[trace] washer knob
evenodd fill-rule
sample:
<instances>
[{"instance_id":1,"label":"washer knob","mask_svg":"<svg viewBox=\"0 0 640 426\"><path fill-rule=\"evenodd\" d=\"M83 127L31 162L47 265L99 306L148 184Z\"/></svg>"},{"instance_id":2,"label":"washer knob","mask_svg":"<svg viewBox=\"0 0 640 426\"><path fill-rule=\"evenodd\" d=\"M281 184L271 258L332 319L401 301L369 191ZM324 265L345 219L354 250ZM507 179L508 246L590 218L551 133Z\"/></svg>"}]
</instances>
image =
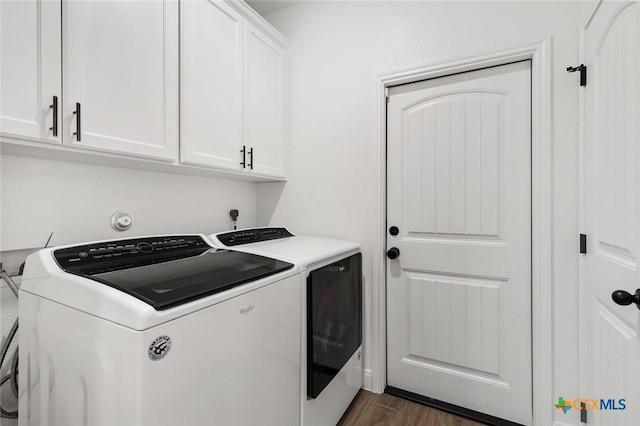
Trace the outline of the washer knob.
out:
<instances>
[{"instance_id":1,"label":"washer knob","mask_svg":"<svg viewBox=\"0 0 640 426\"><path fill-rule=\"evenodd\" d=\"M112 215L111 219L111 223L113 228L118 231L123 231L127 230L132 227L133 220L132 216L127 213L122 211L118 211Z\"/></svg>"}]
</instances>

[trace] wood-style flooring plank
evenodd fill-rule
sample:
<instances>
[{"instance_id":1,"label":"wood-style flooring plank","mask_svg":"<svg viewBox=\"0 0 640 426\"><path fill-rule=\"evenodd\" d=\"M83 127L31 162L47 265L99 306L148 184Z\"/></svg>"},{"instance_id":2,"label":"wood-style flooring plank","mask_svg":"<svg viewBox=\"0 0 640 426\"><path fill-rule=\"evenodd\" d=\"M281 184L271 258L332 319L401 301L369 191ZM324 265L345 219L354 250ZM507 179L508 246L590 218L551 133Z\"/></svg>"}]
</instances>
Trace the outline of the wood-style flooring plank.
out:
<instances>
[{"instance_id":1,"label":"wood-style flooring plank","mask_svg":"<svg viewBox=\"0 0 640 426\"><path fill-rule=\"evenodd\" d=\"M482 426L483 424L423 405L387 394L375 394L361 389L339 422L337 426L468 426Z\"/></svg>"},{"instance_id":2,"label":"wood-style flooring plank","mask_svg":"<svg viewBox=\"0 0 640 426\"><path fill-rule=\"evenodd\" d=\"M370 399L374 394L368 391L360 390L350 405L347 411L343 416L338 424L338 425L343 426L356 426L357 422L369 403Z\"/></svg>"},{"instance_id":3,"label":"wood-style flooring plank","mask_svg":"<svg viewBox=\"0 0 640 426\"><path fill-rule=\"evenodd\" d=\"M370 403L374 403L394 410L404 411L405 408L408 401L391 395L384 393L382 394L373 394L370 398Z\"/></svg>"},{"instance_id":4,"label":"wood-style flooring plank","mask_svg":"<svg viewBox=\"0 0 640 426\"><path fill-rule=\"evenodd\" d=\"M359 418L355 426L402 426L403 419L403 415L402 411L395 410L373 403L370 401L366 408Z\"/></svg>"},{"instance_id":5,"label":"wood-style flooring plank","mask_svg":"<svg viewBox=\"0 0 640 426\"><path fill-rule=\"evenodd\" d=\"M424 425L430 425L429 420L431 416L431 411L436 411L429 407L409 401L407 402L404 415L403 426Z\"/></svg>"},{"instance_id":6,"label":"wood-style flooring plank","mask_svg":"<svg viewBox=\"0 0 640 426\"><path fill-rule=\"evenodd\" d=\"M431 409L429 416L425 425L455 426L482 426L482 423L478 423L474 421L435 409Z\"/></svg>"}]
</instances>

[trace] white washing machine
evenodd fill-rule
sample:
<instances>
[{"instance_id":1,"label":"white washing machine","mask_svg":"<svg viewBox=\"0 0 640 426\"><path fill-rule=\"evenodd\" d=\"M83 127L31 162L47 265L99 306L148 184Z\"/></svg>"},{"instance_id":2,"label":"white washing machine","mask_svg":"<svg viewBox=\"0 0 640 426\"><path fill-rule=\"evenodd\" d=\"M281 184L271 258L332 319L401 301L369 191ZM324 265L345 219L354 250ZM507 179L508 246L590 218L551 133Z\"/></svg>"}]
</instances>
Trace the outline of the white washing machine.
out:
<instances>
[{"instance_id":1,"label":"white washing machine","mask_svg":"<svg viewBox=\"0 0 640 426\"><path fill-rule=\"evenodd\" d=\"M211 235L213 245L291 262L301 269L302 307L302 345L301 422L303 426L334 426L344 413L362 385L362 257L358 243L312 236L295 236L285 228L279 227L245 229Z\"/></svg>"},{"instance_id":2,"label":"white washing machine","mask_svg":"<svg viewBox=\"0 0 640 426\"><path fill-rule=\"evenodd\" d=\"M180 235L115 240L41 250L27 259L20 295L19 425L165 426L186 425L298 425L300 420L301 342L300 269L292 263L249 253L211 248L206 237L198 235Z\"/></svg>"}]
</instances>

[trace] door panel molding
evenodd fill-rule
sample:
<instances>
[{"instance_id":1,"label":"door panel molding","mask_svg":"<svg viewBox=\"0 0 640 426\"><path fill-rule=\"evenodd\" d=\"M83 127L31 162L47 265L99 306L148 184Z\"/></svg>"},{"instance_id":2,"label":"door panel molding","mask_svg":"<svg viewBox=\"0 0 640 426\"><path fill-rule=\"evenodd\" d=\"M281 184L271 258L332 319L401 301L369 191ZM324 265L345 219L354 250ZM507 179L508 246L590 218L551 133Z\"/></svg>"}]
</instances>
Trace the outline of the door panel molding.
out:
<instances>
[{"instance_id":1,"label":"door panel molding","mask_svg":"<svg viewBox=\"0 0 640 426\"><path fill-rule=\"evenodd\" d=\"M403 363L412 364L416 365L422 368L427 368L432 370L445 372L449 374L458 376L468 380L472 380L489 384L492 386L496 386L508 389L510 388L509 384L501 379L499 374L477 370L462 366L449 364L428 358L421 357L417 355L409 355L402 360Z\"/></svg>"},{"instance_id":2,"label":"door panel molding","mask_svg":"<svg viewBox=\"0 0 640 426\"><path fill-rule=\"evenodd\" d=\"M551 305L553 285L552 262L552 180L549 172L552 168L552 133L551 129L552 111L552 70L551 66L552 48L551 37L537 42L482 54L454 59L444 62L382 75L378 79L378 122L377 177L380 190L378 194L378 237L373 252L381 254L374 258L372 293L372 354L371 371L365 371L365 385L377 392L383 392L386 386L386 288L385 284L386 208L386 110L388 87L531 59L532 81L532 158L532 342L533 380L533 424L553 424L553 406L548 402L553 400L552 368L553 364L553 314Z\"/></svg>"},{"instance_id":3,"label":"door panel molding","mask_svg":"<svg viewBox=\"0 0 640 426\"><path fill-rule=\"evenodd\" d=\"M606 40L610 33L610 31L625 10L629 7L636 4L631 1L623 2L611 17L605 26L600 39L595 50L596 55L599 55L604 44Z\"/></svg>"},{"instance_id":4,"label":"door panel molding","mask_svg":"<svg viewBox=\"0 0 640 426\"><path fill-rule=\"evenodd\" d=\"M502 321L492 321L491 312L501 312L498 317L503 317L504 296L503 291L506 279L480 279L467 277L463 274L454 274L446 275L423 272L418 273L405 271L409 280L409 288L407 293L408 319L408 334L412 336L408 342L433 341L444 341L448 340L442 334L449 331L460 341L467 350L466 354L461 351L456 351L448 345L440 344L429 346L411 344L403 350L414 363L419 363L428 368L445 370L462 377L479 375L492 377L492 381L503 378L502 360L504 359L502 337ZM443 322L448 325L446 332Z\"/></svg>"},{"instance_id":5,"label":"door panel molding","mask_svg":"<svg viewBox=\"0 0 640 426\"><path fill-rule=\"evenodd\" d=\"M496 90L465 89L448 91L434 96L422 97L417 101L401 108L405 120L403 134L423 138L422 148L412 147L403 160L405 165L403 204L405 215L403 223L408 229L408 234L425 234L449 238L461 236L504 240L502 219L505 215L502 197L504 190L504 142L506 138L506 123L501 122L508 104L507 93ZM480 158L495 161L495 167L482 167L483 161L475 162L475 167L465 166L468 158ZM442 138L450 139L450 145L442 146ZM448 182L444 190L438 187L438 182ZM422 83L412 85L416 91L421 90ZM441 121L450 123L442 127L435 124ZM415 197L421 190L425 192L422 197ZM424 121L429 123L428 132L424 127ZM465 128L475 129L466 135ZM496 137L483 137L489 135Z\"/></svg>"}]
</instances>

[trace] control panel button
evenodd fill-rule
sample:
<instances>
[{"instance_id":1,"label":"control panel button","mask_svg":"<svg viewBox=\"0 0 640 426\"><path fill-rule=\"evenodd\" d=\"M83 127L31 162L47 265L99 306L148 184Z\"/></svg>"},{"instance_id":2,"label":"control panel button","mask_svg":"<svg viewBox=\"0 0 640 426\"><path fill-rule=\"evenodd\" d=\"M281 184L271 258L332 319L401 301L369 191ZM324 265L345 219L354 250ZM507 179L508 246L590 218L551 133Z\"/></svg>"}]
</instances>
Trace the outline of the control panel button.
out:
<instances>
[{"instance_id":1,"label":"control panel button","mask_svg":"<svg viewBox=\"0 0 640 426\"><path fill-rule=\"evenodd\" d=\"M154 247L150 244L147 242L139 242L136 247L138 250L139 251L143 253L149 253L154 251Z\"/></svg>"}]
</instances>

